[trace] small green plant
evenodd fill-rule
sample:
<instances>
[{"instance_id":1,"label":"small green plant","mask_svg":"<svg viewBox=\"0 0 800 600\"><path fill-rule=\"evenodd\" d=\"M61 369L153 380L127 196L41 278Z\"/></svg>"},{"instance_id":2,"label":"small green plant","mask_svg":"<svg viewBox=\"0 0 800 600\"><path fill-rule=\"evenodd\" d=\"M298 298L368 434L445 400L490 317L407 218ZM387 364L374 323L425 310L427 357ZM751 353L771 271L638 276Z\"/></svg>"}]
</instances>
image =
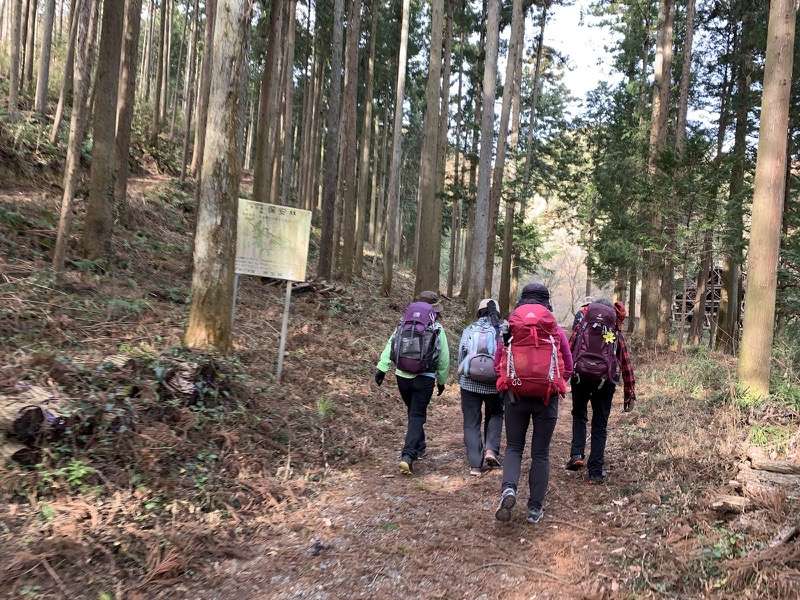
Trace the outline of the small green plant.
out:
<instances>
[{"instance_id":1,"label":"small green plant","mask_svg":"<svg viewBox=\"0 0 800 600\"><path fill-rule=\"evenodd\" d=\"M316 403L316 408L318 413L320 417L325 418L332 412L333 408L333 402L331 398L326 397L319 399Z\"/></svg>"},{"instance_id":2,"label":"small green plant","mask_svg":"<svg viewBox=\"0 0 800 600\"><path fill-rule=\"evenodd\" d=\"M42 521L48 522L55 518L57 512L48 504L43 504L41 507L39 516Z\"/></svg>"},{"instance_id":3,"label":"small green plant","mask_svg":"<svg viewBox=\"0 0 800 600\"><path fill-rule=\"evenodd\" d=\"M748 434L749 440L753 445L763 447L781 453L786 452L794 432L792 427L777 425L755 425L750 428Z\"/></svg>"},{"instance_id":4,"label":"small green plant","mask_svg":"<svg viewBox=\"0 0 800 600\"><path fill-rule=\"evenodd\" d=\"M64 466L51 470L44 470L40 471L40 485L49 488L56 486L61 482L65 482L70 491L78 491L85 492L89 487L88 478L99 473L98 470L81 460L73 458Z\"/></svg>"},{"instance_id":5,"label":"small green plant","mask_svg":"<svg viewBox=\"0 0 800 600\"><path fill-rule=\"evenodd\" d=\"M339 315L344 312L345 308L344 304L337 298L334 298L329 304L328 312L330 316L335 317Z\"/></svg>"},{"instance_id":6,"label":"small green plant","mask_svg":"<svg viewBox=\"0 0 800 600\"><path fill-rule=\"evenodd\" d=\"M40 596L42 592L42 588L38 585L26 584L22 586L19 592L20 596L24 598L30 598Z\"/></svg>"}]
</instances>

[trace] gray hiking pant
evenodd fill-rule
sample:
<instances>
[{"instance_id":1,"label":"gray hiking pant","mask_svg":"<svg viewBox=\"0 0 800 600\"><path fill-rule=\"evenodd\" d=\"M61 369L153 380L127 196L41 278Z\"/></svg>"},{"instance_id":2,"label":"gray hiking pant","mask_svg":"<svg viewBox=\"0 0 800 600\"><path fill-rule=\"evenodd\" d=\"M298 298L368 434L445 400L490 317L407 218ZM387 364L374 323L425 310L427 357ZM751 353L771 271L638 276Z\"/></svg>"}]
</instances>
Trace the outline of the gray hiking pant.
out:
<instances>
[{"instance_id":1,"label":"gray hiking pant","mask_svg":"<svg viewBox=\"0 0 800 600\"><path fill-rule=\"evenodd\" d=\"M503 403L499 394L483 394L469 391L461 388L461 405L464 422L464 443L466 448L469 467L474 468L480 468L483 464L484 453L487 448L499 455L504 412ZM482 414L485 405L485 420ZM483 432L480 430L483 420Z\"/></svg>"}]
</instances>

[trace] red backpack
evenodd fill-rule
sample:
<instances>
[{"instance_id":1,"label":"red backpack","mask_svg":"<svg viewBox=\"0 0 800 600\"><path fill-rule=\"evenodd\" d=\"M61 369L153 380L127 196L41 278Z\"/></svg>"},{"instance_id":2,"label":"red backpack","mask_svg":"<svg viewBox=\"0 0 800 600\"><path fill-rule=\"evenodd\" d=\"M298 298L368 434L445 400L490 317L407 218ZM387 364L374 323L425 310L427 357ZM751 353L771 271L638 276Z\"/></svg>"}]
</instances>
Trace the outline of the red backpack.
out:
<instances>
[{"instance_id":1,"label":"red backpack","mask_svg":"<svg viewBox=\"0 0 800 600\"><path fill-rule=\"evenodd\" d=\"M560 350L561 337L557 323L552 313L541 305L527 304L515 309L508 320L511 337L507 346L502 349L497 386L498 391L510 391L518 396L542 398L546 406L553 393L566 394L566 383L563 377L564 366Z\"/></svg>"}]
</instances>

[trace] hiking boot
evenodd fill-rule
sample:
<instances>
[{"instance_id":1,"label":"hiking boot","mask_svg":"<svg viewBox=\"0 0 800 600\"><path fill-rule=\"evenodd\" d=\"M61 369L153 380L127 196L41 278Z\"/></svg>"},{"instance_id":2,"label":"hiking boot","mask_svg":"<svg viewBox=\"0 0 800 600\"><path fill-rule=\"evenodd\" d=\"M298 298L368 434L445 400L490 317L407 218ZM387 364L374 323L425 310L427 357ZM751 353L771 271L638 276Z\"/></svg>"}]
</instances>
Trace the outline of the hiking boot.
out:
<instances>
[{"instance_id":1,"label":"hiking boot","mask_svg":"<svg viewBox=\"0 0 800 600\"><path fill-rule=\"evenodd\" d=\"M399 464L401 474L405 475L409 475L413 474L413 459L407 455L403 455L400 463Z\"/></svg>"},{"instance_id":2,"label":"hiking boot","mask_svg":"<svg viewBox=\"0 0 800 600\"><path fill-rule=\"evenodd\" d=\"M539 508L529 508L527 514L526 520L530 523L535 524L539 523L543 517L543 509Z\"/></svg>"},{"instance_id":3,"label":"hiking boot","mask_svg":"<svg viewBox=\"0 0 800 600\"><path fill-rule=\"evenodd\" d=\"M417 460L421 460L427 458L428 454L427 448L423 448L417 451Z\"/></svg>"},{"instance_id":4,"label":"hiking boot","mask_svg":"<svg viewBox=\"0 0 800 600\"><path fill-rule=\"evenodd\" d=\"M496 453L492 450L486 450L484 460L485 465L489 468L496 468L502 466L498 458Z\"/></svg>"},{"instance_id":5,"label":"hiking boot","mask_svg":"<svg viewBox=\"0 0 800 600\"><path fill-rule=\"evenodd\" d=\"M585 463L584 464L584 459L582 455L572 455L568 462L566 464L566 470L572 471L576 471L583 467Z\"/></svg>"},{"instance_id":6,"label":"hiking boot","mask_svg":"<svg viewBox=\"0 0 800 600\"><path fill-rule=\"evenodd\" d=\"M495 513L495 517L498 521L507 522L511 520L511 510L514 506L516 502L516 491L512 488L505 488L502 493L499 505Z\"/></svg>"},{"instance_id":7,"label":"hiking boot","mask_svg":"<svg viewBox=\"0 0 800 600\"><path fill-rule=\"evenodd\" d=\"M470 476L478 477L481 476L482 472L481 468L477 467L472 467L469 472Z\"/></svg>"},{"instance_id":8,"label":"hiking boot","mask_svg":"<svg viewBox=\"0 0 800 600\"><path fill-rule=\"evenodd\" d=\"M607 478L608 474L604 469L600 474L589 475L589 483L593 485L600 485L606 483Z\"/></svg>"}]
</instances>

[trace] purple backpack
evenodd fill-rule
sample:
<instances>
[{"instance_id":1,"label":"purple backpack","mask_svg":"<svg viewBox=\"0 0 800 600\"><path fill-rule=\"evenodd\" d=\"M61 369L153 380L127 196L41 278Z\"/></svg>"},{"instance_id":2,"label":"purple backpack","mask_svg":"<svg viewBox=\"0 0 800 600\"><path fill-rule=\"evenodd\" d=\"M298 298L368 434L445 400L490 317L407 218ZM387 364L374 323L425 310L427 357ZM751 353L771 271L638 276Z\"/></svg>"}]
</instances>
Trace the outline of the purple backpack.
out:
<instances>
[{"instance_id":1,"label":"purple backpack","mask_svg":"<svg viewBox=\"0 0 800 600\"><path fill-rule=\"evenodd\" d=\"M435 372L440 352L439 326L436 322L436 313L430 304L423 302L413 302L406 309L392 339L391 354L392 360L398 369L410 373L415 374Z\"/></svg>"},{"instance_id":2,"label":"purple backpack","mask_svg":"<svg viewBox=\"0 0 800 600\"><path fill-rule=\"evenodd\" d=\"M616 312L614 308L601 303L593 303L588 306L584 317L580 323L578 332L574 343L572 352L574 364L574 372L579 380L599 382L601 387L606 380L616 383L619 381L618 367L616 353L618 345L617 341Z\"/></svg>"}]
</instances>

